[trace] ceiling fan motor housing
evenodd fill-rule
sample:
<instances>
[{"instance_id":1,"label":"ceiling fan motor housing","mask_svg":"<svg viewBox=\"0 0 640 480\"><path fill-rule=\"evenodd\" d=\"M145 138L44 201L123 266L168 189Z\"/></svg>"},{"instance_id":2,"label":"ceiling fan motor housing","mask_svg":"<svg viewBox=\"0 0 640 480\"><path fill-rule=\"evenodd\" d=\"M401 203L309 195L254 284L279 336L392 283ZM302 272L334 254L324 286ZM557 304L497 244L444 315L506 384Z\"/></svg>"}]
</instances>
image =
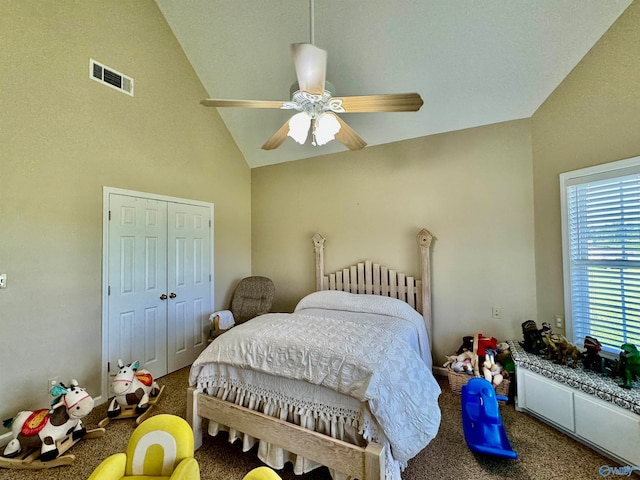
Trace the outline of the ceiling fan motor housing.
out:
<instances>
[{"instance_id":1,"label":"ceiling fan motor housing","mask_svg":"<svg viewBox=\"0 0 640 480\"><path fill-rule=\"evenodd\" d=\"M300 90L298 82L296 82L290 87L291 102L285 102L282 109L293 109L307 113L312 118L317 118L322 112L331 111L339 113L345 111L342 107L342 101L338 99L332 99L336 88L329 82L325 81L325 89L322 95L314 94Z\"/></svg>"}]
</instances>

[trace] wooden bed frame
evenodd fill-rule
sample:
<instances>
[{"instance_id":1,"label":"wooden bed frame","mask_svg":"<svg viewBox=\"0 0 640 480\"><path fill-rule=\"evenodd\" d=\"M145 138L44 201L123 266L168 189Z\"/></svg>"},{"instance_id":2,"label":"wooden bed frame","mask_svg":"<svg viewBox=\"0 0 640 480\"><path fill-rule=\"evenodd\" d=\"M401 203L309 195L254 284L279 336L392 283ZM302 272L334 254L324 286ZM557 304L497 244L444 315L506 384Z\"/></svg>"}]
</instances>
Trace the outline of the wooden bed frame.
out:
<instances>
[{"instance_id":1,"label":"wooden bed frame","mask_svg":"<svg viewBox=\"0 0 640 480\"><path fill-rule=\"evenodd\" d=\"M189 387L187 393L187 419L193 429L196 449L202 445L203 419L214 421L274 444L284 449L361 480L385 480L385 456L381 445L371 442L365 447L354 445L273 417L197 392L194 387ZM433 237L425 228L417 234L417 242L420 249L421 279L417 279L368 261L362 262L325 276L324 261L324 237L317 232L313 237L316 259L316 290L340 290L353 293L382 295L397 298L408 303L424 316L431 348L432 344L432 330L430 272L430 248Z\"/></svg>"}]
</instances>

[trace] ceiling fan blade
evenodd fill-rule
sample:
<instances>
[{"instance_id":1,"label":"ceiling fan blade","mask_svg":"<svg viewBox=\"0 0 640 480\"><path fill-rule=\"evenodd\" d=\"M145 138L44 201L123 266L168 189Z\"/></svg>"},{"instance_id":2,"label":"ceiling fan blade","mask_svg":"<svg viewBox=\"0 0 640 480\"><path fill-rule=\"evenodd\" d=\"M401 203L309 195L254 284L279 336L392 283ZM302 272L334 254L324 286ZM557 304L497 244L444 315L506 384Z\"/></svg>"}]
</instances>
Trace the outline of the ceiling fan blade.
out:
<instances>
[{"instance_id":1,"label":"ceiling fan blade","mask_svg":"<svg viewBox=\"0 0 640 480\"><path fill-rule=\"evenodd\" d=\"M296 74L300 90L310 93L322 95L324 91L326 74L327 52L311 44L305 43L297 43L291 45Z\"/></svg>"},{"instance_id":2,"label":"ceiling fan blade","mask_svg":"<svg viewBox=\"0 0 640 480\"><path fill-rule=\"evenodd\" d=\"M408 93L406 94L390 94L340 97L333 97L330 102L337 100L341 101L345 113L376 112L393 112L418 111L424 103L419 94L415 93Z\"/></svg>"},{"instance_id":3,"label":"ceiling fan blade","mask_svg":"<svg viewBox=\"0 0 640 480\"><path fill-rule=\"evenodd\" d=\"M206 99L200 102L203 106L220 107L233 107L256 108L265 108L280 109L286 103L282 101L272 101L250 100L228 100Z\"/></svg>"},{"instance_id":4,"label":"ceiling fan blade","mask_svg":"<svg viewBox=\"0 0 640 480\"><path fill-rule=\"evenodd\" d=\"M345 145L350 150L359 150L365 147L367 144L356 132L337 115L334 116L339 122L341 127L339 131L335 134L335 138Z\"/></svg>"},{"instance_id":5,"label":"ceiling fan blade","mask_svg":"<svg viewBox=\"0 0 640 480\"><path fill-rule=\"evenodd\" d=\"M289 131L289 121L288 121L268 140L267 140L261 148L265 150L270 150L278 148L286 139Z\"/></svg>"}]
</instances>

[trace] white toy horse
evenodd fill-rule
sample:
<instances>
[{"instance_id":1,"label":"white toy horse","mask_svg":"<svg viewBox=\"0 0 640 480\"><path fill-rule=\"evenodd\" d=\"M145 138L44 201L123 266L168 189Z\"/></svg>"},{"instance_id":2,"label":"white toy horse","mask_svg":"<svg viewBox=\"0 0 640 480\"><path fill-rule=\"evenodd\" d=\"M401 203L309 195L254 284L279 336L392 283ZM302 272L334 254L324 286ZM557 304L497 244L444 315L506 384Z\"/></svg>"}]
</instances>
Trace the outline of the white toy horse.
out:
<instances>
[{"instance_id":1,"label":"white toy horse","mask_svg":"<svg viewBox=\"0 0 640 480\"><path fill-rule=\"evenodd\" d=\"M119 358L118 363L119 370L112 382L112 389L115 395L108 408L107 413L109 418L118 417L122 412L122 407L126 407L135 405L135 414L141 414L147 411L150 405L150 398L159 396L160 390L159 385L154 381L150 372L144 369L140 370L138 361L126 366Z\"/></svg>"},{"instance_id":2,"label":"white toy horse","mask_svg":"<svg viewBox=\"0 0 640 480\"><path fill-rule=\"evenodd\" d=\"M55 459L59 454L57 442L71 433L74 441L83 437L87 432L81 420L89 414L94 408L94 400L83 388L79 387L77 380L71 380L69 388L60 382L49 391L55 398L50 409L42 409L34 411L21 411L15 417L4 422L5 427L11 427L13 438L4 450L3 456L10 458L17 456L24 448L40 448L40 460L45 462Z\"/></svg>"}]
</instances>

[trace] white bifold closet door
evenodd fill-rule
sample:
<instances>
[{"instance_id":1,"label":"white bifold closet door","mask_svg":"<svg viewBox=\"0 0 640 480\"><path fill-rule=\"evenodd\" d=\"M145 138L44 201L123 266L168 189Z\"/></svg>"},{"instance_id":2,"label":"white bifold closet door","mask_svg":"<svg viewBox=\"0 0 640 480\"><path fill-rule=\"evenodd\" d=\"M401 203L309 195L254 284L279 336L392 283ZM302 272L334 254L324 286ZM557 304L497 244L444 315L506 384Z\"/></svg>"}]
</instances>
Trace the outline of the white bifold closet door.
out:
<instances>
[{"instance_id":1,"label":"white bifold closet door","mask_svg":"<svg viewBox=\"0 0 640 480\"><path fill-rule=\"evenodd\" d=\"M108 272L108 360L113 374L119 358L128 364L136 360L156 378L191 364L206 346L212 291L211 284L211 209L200 205L109 193Z\"/></svg>"}]
</instances>

